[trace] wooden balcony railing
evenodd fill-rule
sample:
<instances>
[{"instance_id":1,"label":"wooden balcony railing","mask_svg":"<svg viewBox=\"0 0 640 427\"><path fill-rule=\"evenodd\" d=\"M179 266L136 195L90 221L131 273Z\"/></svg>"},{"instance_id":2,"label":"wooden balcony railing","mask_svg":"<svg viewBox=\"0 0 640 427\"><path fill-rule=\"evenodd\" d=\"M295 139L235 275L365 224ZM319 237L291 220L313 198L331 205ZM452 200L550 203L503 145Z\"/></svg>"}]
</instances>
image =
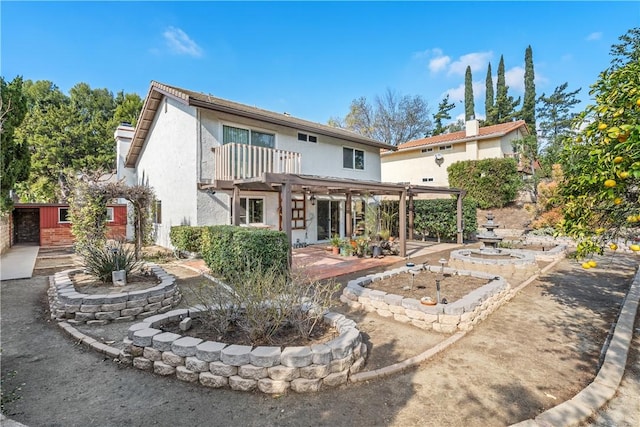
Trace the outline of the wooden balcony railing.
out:
<instances>
[{"instance_id":1,"label":"wooden balcony railing","mask_svg":"<svg viewBox=\"0 0 640 427\"><path fill-rule=\"evenodd\" d=\"M289 173L296 174L300 173L301 157L300 153L282 150L249 145L245 144L231 143L213 148L214 159L215 163L214 180L228 180L243 179L257 177L266 172L277 173Z\"/></svg>"}]
</instances>

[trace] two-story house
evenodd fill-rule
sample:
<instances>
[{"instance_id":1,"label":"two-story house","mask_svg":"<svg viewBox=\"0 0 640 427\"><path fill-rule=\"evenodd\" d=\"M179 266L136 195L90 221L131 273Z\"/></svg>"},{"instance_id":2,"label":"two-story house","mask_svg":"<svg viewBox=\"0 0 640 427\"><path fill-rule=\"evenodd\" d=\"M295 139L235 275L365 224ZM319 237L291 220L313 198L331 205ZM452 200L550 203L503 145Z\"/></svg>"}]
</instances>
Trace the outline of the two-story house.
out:
<instances>
[{"instance_id":1,"label":"two-story house","mask_svg":"<svg viewBox=\"0 0 640 427\"><path fill-rule=\"evenodd\" d=\"M406 142L399 145L396 151L386 151L381 154L382 181L405 182L414 185L426 185L444 187L449 185L448 180L447 167L455 162L469 160L480 160L490 158L517 157L517 153L514 147L514 141L522 139L531 133L523 120L483 127L480 128L478 120L471 120L466 122L464 130Z\"/></svg>"},{"instance_id":2,"label":"two-story house","mask_svg":"<svg viewBox=\"0 0 640 427\"><path fill-rule=\"evenodd\" d=\"M154 189L157 199L154 216L156 244L171 248L169 233L172 226L230 224L264 227L286 231L293 244L326 241L334 235L347 236L353 235L358 218L363 212L363 201L370 195L387 195L399 197L403 206L408 193L406 185L381 182L380 152L396 149L387 144L344 130L257 108L153 81L151 85L136 127L121 125L116 131L118 155L118 177L130 184L144 182Z\"/></svg>"}]
</instances>

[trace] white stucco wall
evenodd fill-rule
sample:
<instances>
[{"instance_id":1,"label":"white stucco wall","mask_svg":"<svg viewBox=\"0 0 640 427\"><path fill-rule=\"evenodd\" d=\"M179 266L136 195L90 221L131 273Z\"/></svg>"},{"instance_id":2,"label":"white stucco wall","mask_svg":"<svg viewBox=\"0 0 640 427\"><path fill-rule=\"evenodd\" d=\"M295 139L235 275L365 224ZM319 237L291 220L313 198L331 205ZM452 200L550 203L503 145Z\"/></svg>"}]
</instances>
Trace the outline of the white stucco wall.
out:
<instances>
[{"instance_id":1,"label":"white stucco wall","mask_svg":"<svg viewBox=\"0 0 640 427\"><path fill-rule=\"evenodd\" d=\"M522 137L519 131L500 138L496 138L468 141L464 143L453 144L452 150L441 151L438 147L433 147L433 151L423 153L420 148L412 150L395 152L381 156L382 182L408 182L415 185L449 186L447 168L455 162L469 160L479 160L491 158L503 158L505 154L513 154L512 141ZM436 154L442 154L443 162L439 167L435 161ZM422 178L434 178L433 182L424 182Z\"/></svg>"},{"instance_id":2,"label":"white stucco wall","mask_svg":"<svg viewBox=\"0 0 640 427\"><path fill-rule=\"evenodd\" d=\"M156 244L171 248L169 234L171 226L186 224L197 225L197 146L196 142L197 131L196 108L186 106L168 98L164 98L155 117L137 164L137 178L141 183L143 179L153 188L157 199L162 202L162 223L156 226Z\"/></svg>"}]
</instances>

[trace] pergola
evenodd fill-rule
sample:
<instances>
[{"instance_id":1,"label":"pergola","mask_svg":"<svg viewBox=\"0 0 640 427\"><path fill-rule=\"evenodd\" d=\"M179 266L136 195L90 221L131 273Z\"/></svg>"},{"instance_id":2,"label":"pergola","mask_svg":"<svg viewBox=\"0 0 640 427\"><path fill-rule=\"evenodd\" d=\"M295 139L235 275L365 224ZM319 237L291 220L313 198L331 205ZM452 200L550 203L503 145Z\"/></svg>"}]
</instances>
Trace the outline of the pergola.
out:
<instances>
[{"instance_id":1,"label":"pergola","mask_svg":"<svg viewBox=\"0 0 640 427\"><path fill-rule=\"evenodd\" d=\"M258 177L228 181L218 181L208 186L221 190L231 192L233 208L232 222L235 226L240 224L240 191L262 191L279 192L280 201L282 209L282 229L287 235L290 242L292 235L292 195L296 193L323 195L345 195L347 207L351 205L352 196L397 196L399 200L399 230L406 230L408 225L408 238L413 240L413 201L415 196L423 194L444 194L457 196L457 240L458 244L463 244L462 202L467 191L453 188L413 185L402 183L388 183L373 181L324 177L311 175L272 173L267 172ZM399 232L399 242L400 256L406 256L406 247L407 233ZM345 234L350 237L353 233L352 226L351 209L346 209L346 227ZM409 214L407 224L407 210Z\"/></svg>"}]
</instances>

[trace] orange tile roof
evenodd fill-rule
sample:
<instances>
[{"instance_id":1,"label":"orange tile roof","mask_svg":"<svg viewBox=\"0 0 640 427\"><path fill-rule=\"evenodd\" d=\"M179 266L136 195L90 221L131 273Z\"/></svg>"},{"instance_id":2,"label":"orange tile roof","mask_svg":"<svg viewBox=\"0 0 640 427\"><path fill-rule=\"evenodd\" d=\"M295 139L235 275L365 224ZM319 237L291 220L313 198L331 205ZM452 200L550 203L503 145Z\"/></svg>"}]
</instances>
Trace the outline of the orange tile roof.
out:
<instances>
[{"instance_id":1,"label":"orange tile roof","mask_svg":"<svg viewBox=\"0 0 640 427\"><path fill-rule=\"evenodd\" d=\"M513 131L521 127L525 128L527 133L529 133L524 120L517 120L519 121L510 122L489 126L479 128L479 135L467 137L465 129L463 130L446 134L441 134L436 136L409 141L398 145L397 147L398 151L420 147L451 142L452 143L459 142L467 140L482 139L501 136Z\"/></svg>"}]
</instances>

